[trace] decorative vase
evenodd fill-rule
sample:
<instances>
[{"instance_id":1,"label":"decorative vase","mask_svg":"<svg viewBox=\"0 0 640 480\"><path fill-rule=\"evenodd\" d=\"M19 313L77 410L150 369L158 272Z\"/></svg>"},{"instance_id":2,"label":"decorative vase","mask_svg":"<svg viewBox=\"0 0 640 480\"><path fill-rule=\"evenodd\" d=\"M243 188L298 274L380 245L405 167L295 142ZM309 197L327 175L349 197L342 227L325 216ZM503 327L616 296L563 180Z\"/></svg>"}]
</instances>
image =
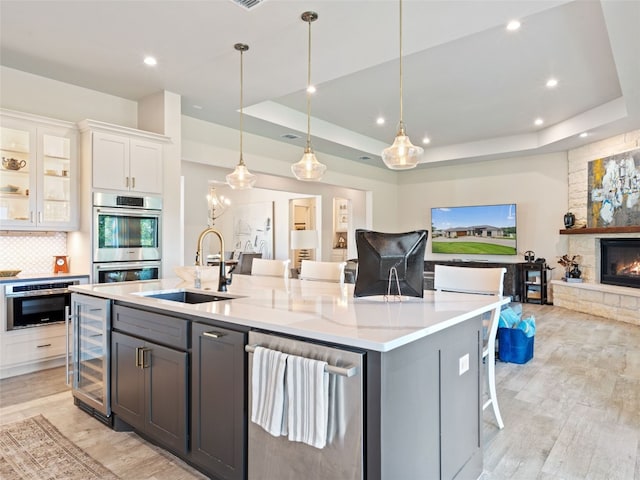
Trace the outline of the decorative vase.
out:
<instances>
[{"instance_id":1,"label":"decorative vase","mask_svg":"<svg viewBox=\"0 0 640 480\"><path fill-rule=\"evenodd\" d=\"M565 228L572 228L575 223L575 216L573 213L569 212L564 215L564 222Z\"/></svg>"},{"instance_id":2,"label":"decorative vase","mask_svg":"<svg viewBox=\"0 0 640 480\"><path fill-rule=\"evenodd\" d=\"M581 276L581 271L576 264L568 273L568 276L571 278L580 278Z\"/></svg>"}]
</instances>

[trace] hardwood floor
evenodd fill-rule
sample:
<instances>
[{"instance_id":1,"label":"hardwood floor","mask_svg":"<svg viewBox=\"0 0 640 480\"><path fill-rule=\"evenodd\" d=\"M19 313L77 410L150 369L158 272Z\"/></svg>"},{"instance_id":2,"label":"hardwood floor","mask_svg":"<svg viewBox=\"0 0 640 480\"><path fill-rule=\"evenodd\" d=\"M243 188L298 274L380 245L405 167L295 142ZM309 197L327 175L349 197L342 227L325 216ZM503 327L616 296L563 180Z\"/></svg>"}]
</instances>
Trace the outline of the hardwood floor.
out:
<instances>
[{"instance_id":1,"label":"hardwood floor","mask_svg":"<svg viewBox=\"0 0 640 480\"><path fill-rule=\"evenodd\" d=\"M484 411L484 472L481 480L521 479L526 480L576 479L640 480L640 327L567 310L559 307L523 304L523 316L535 315L537 325L534 358L525 365L497 362L496 369L499 405L505 425L503 431L497 428L491 409ZM64 383L64 369L53 369L0 381L0 423L7 423L39 413L45 415L61 432L123 479L180 479L205 478L179 459L149 444L132 433L114 432L74 406L70 392Z\"/></svg>"}]
</instances>

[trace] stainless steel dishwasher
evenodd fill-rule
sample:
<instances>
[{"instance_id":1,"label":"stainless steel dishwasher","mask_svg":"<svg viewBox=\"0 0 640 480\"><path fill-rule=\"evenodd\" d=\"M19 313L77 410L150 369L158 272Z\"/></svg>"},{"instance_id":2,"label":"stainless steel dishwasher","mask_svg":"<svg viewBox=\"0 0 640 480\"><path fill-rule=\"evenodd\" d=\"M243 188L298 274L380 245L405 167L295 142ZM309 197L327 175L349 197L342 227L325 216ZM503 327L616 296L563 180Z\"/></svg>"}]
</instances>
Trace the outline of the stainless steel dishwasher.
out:
<instances>
[{"instance_id":1,"label":"stainless steel dishwasher","mask_svg":"<svg viewBox=\"0 0 640 480\"><path fill-rule=\"evenodd\" d=\"M364 478L363 391L363 366L364 352L340 349L294 339L257 332L250 332L247 349L249 353L249 410L252 402L252 390L251 385L253 357L252 352L256 345L293 355L326 361L329 374L329 417L331 418L326 447L320 449L298 442L289 441L286 436L274 437L249 420L248 435L248 480L317 480L324 479L359 480Z\"/></svg>"}]
</instances>

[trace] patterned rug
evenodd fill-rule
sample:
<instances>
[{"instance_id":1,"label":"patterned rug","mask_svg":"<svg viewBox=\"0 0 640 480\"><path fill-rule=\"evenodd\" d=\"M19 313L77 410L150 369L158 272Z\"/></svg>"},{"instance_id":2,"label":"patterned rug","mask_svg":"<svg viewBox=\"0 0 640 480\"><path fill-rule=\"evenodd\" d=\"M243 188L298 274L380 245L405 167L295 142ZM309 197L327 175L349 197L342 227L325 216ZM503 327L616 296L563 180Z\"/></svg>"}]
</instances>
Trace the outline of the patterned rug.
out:
<instances>
[{"instance_id":1,"label":"patterned rug","mask_svg":"<svg viewBox=\"0 0 640 480\"><path fill-rule=\"evenodd\" d=\"M0 479L5 480L56 480L119 479L116 475L84 452L72 442L66 438L42 415L39 415L7 425L0 426Z\"/></svg>"}]
</instances>

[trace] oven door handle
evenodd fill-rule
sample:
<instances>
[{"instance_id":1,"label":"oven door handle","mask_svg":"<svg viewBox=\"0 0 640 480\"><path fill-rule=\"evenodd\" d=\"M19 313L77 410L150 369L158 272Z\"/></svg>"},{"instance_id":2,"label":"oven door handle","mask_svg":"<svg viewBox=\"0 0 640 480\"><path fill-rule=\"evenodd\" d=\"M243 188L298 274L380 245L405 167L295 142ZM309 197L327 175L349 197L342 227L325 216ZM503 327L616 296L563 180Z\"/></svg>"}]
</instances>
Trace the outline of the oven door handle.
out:
<instances>
[{"instance_id":1,"label":"oven door handle","mask_svg":"<svg viewBox=\"0 0 640 480\"><path fill-rule=\"evenodd\" d=\"M161 214L160 210L139 209L119 208L95 207L96 213L101 214L105 214L119 216L131 216L144 217L155 216L159 217Z\"/></svg>"}]
</instances>

